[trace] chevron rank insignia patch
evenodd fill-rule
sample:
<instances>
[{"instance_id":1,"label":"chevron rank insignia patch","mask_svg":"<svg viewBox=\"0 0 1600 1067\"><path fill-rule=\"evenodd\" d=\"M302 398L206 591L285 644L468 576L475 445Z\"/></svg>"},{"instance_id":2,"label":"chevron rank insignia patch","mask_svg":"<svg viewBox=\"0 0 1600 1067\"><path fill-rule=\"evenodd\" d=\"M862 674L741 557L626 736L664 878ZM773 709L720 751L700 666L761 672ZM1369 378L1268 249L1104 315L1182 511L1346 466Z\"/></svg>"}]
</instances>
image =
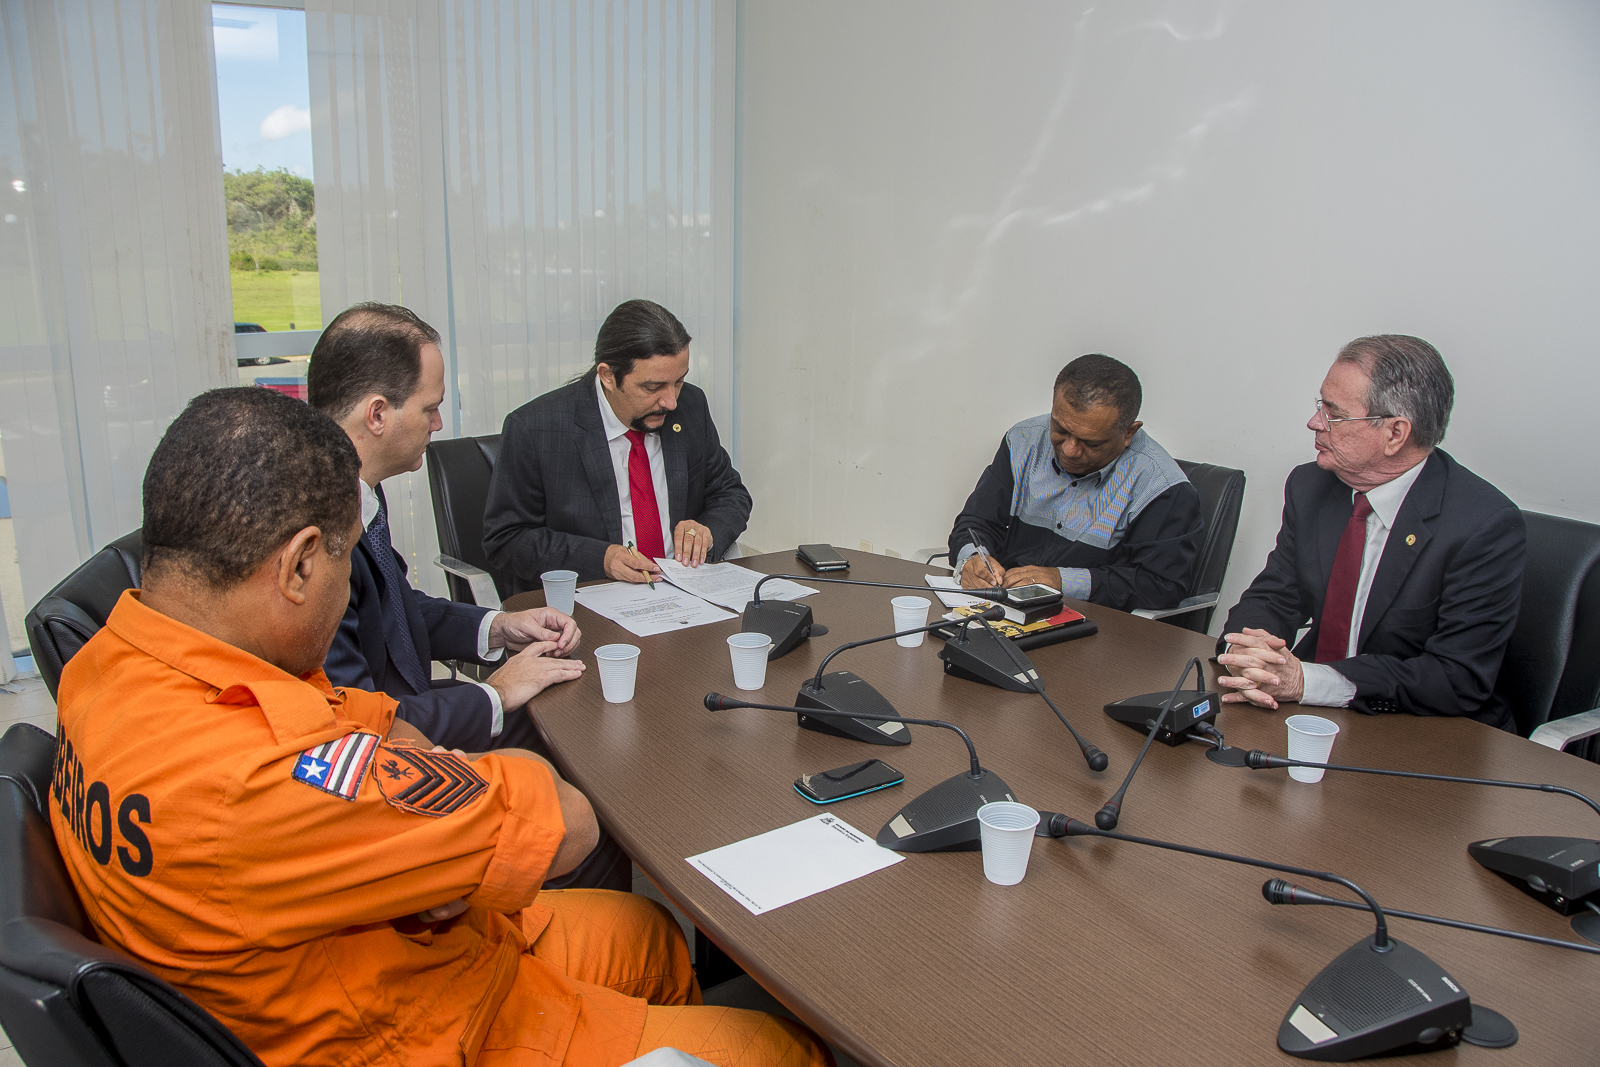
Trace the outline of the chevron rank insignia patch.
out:
<instances>
[{"instance_id":1,"label":"chevron rank insignia patch","mask_svg":"<svg viewBox=\"0 0 1600 1067\"><path fill-rule=\"evenodd\" d=\"M291 778L352 802L358 793L362 779L382 739L375 734L358 731L303 751L296 758Z\"/></svg>"},{"instance_id":2,"label":"chevron rank insignia patch","mask_svg":"<svg viewBox=\"0 0 1600 1067\"><path fill-rule=\"evenodd\" d=\"M435 817L444 816L474 801L488 789L487 783L468 761L450 752L432 752L407 746L386 744L379 747L374 775L385 798L392 806L414 814Z\"/></svg>"}]
</instances>

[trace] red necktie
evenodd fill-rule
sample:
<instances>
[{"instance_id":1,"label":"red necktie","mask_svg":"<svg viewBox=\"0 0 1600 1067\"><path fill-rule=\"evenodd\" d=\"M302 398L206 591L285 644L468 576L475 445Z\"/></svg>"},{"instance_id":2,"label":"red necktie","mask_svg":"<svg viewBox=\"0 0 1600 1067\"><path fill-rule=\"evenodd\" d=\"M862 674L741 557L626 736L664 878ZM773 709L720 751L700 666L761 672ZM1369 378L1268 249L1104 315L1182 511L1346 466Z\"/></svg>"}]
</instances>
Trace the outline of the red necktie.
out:
<instances>
[{"instance_id":1,"label":"red necktie","mask_svg":"<svg viewBox=\"0 0 1600 1067\"><path fill-rule=\"evenodd\" d=\"M1354 508L1340 541L1328 583L1323 609L1315 662L1328 663L1348 658L1351 621L1360 577L1367 533L1367 519L1373 511L1364 492L1357 492L1354 498Z\"/></svg>"},{"instance_id":2,"label":"red necktie","mask_svg":"<svg viewBox=\"0 0 1600 1067\"><path fill-rule=\"evenodd\" d=\"M630 500L637 548L640 554L651 560L666 557L662 536L662 527L649 459L643 441L643 434L636 430L629 430L626 435L630 442L628 466Z\"/></svg>"}]
</instances>

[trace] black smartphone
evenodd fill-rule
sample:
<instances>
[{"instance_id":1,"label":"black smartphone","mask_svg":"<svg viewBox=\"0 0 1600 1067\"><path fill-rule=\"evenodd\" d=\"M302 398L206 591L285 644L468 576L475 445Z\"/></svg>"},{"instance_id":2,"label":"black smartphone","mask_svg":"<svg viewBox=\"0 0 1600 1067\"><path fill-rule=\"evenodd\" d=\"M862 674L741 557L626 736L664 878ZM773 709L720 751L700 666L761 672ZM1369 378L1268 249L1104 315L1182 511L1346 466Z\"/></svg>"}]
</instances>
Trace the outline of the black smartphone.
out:
<instances>
[{"instance_id":1,"label":"black smartphone","mask_svg":"<svg viewBox=\"0 0 1600 1067\"><path fill-rule=\"evenodd\" d=\"M797 547L797 557L810 568L817 571L849 570L849 561L830 544L804 544Z\"/></svg>"},{"instance_id":2,"label":"black smartphone","mask_svg":"<svg viewBox=\"0 0 1600 1067\"><path fill-rule=\"evenodd\" d=\"M803 798L816 804L823 804L869 793L903 783L904 777L902 773L881 760L873 759L867 761L802 776L794 781L794 788Z\"/></svg>"}]
</instances>

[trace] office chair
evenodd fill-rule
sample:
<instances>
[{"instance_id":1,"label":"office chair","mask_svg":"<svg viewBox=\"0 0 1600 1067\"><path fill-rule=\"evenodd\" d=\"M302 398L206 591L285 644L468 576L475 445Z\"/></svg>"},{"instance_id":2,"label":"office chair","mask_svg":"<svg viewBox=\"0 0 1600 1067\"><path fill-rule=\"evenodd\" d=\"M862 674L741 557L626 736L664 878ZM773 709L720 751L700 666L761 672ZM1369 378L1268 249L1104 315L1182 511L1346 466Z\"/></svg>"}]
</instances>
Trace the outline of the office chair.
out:
<instances>
[{"instance_id":1,"label":"office chair","mask_svg":"<svg viewBox=\"0 0 1600 1067\"><path fill-rule=\"evenodd\" d=\"M1540 743L1600 763L1600 621L1600 525L1544 514L1524 511L1527 533L1527 559L1524 573L1520 614L1497 679L1496 690L1512 708L1519 732Z\"/></svg>"},{"instance_id":2,"label":"office chair","mask_svg":"<svg viewBox=\"0 0 1600 1067\"><path fill-rule=\"evenodd\" d=\"M1203 537L1195 574L1182 601L1171 609L1139 609L1132 613L1142 617L1163 620L1200 634L1207 633L1216 608L1237 531L1246 479L1243 471L1206 463L1176 460L1198 492L1203 526Z\"/></svg>"},{"instance_id":3,"label":"office chair","mask_svg":"<svg viewBox=\"0 0 1600 1067\"><path fill-rule=\"evenodd\" d=\"M25 626L37 669L54 699L63 667L104 624L122 591L140 586L142 553L141 530L136 530L108 544L59 583L26 614Z\"/></svg>"},{"instance_id":4,"label":"office chair","mask_svg":"<svg viewBox=\"0 0 1600 1067\"><path fill-rule=\"evenodd\" d=\"M492 570L483 549L483 519L488 486L500 444L500 434L429 442L425 453L436 528L441 554L435 562L445 571L452 600L498 609L509 583L504 575Z\"/></svg>"},{"instance_id":5,"label":"office chair","mask_svg":"<svg viewBox=\"0 0 1600 1067\"><path fill-rule=\"evenodd\" d=\"M96 944L45 817L56 745L55 738L27 724L14 724L0 740L0 1022L25 1063L55 1067L262 1067L261 1062L228 1030L186 996L115 949Z\"/></svg>"}]
</instances>

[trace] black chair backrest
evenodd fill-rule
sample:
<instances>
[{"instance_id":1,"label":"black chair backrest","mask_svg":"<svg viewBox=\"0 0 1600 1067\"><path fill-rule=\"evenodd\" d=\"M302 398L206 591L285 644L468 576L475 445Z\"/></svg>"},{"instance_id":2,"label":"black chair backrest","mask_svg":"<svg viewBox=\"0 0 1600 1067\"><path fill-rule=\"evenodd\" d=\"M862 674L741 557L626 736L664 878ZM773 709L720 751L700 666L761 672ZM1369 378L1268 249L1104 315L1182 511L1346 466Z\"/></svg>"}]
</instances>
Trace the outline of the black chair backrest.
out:
<instances>
[{"instance_id":1,"label":"black chair backrest","mask_svg":"<svg viewBox=\"0 0 1600 1067\"><path fill-rule=\"evenodd\" d=\"M1523 580L1520 614L1499 674L1496 690L1511 706L1519 732L1526 736L1543 723L1600 706L1600 525L1540 513L1523 512L1527 531L1527 559ZM1596 753L1580 750L1592 759Z\"/></svg>"},{"instance_id":2,"label":"black chair backrest","mask_svg":"<svg viewBox=\"0 0 1600 1067\"><path fill-rule=\"evenodd\" d=\"M139 588L142 558L141 530L136 530L108 544L59 583L26 614L25 626L36 666L53 698L64 666L103 625L124 589Z\"/></svg>"},{"instance_id":3,"label":"black chair backrest","mask_svg":"<svg viewBox=\"0 0 1600 1067\"><path fill-rule=\"evenodd\" d=\"M443 553L491 573L501 597L510 596L510 586L506 576L491 566L483 549L484 513L489 483L500 444L500 434L434 441L426 447L426 460L438 540ZM447 580L452 599L469 603L474 602L467 580L447 573Z\"/></svg>"},{"instance_id":4,"label":"black chair backrest","mask_svg":"<svg viewBox=\"0 0 1600 1067\"><path fill-rule=\"evenodd\" d=\"M1244 471L1206 463L1176 460L1198 492L1204 533L1197 570L1187 592L1188 596L1218 593L1224 581L1239 521L1245 484ZM1201 633L1208 631L1214 608L1192 613L1189 628Z\"/></svg>"},{"instance_id":5,"label":"black chair backrest","mask_svg":"<svg viewBox=\"0 0 1600 1067\"><path fill-rule=\"evenodd\" d=\"M45 815L56 748L55 738L27 724L15 724L0 739L0 1022L25 1063L66 1067L259 1067L261 1063L234 1035L187 997L118 951L95 943Z\"/></svg>"}]
</instances>

